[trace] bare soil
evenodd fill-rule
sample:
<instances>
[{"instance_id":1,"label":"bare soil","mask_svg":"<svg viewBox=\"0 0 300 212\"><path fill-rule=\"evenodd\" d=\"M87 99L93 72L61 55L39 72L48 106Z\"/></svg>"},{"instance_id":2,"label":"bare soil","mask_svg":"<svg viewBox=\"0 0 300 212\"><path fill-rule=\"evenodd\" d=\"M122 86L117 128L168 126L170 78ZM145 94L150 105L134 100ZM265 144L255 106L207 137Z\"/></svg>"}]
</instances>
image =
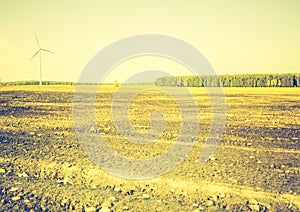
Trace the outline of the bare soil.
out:
<instances>
[{"instance_id":1,"label":"bare soil","mask_svg":"<svg viewBox=\"0 0 300 212\"><path fill-rule=\"evenodd\" d=\"M206 140L210 124L210 106L209 99L204 89L198 88L190 88L199 107L201 125L198 137L193 150L180 164L170 171L153 179L137 181L119 178L110 175L94 164L86 155L76 137L72 117L72 103L74 86L26 86L22 87L0 87L0 211L64 211L68 210L83 211L300 211L300 88L224 88L227 109L225 130L219 146L209 161L203 164L198 163L199 155ZM156 91L144 92L137 96L128 112L134 128L141 132L149 129L149 113L153 110L159 109L164 112L168 125L160 140L144 147L128 142L118 134L111 120L111 111L110 104L116 88L107 86L100 89L96 100L97 132L102 133L111 147L126 156L141 159L150 158L160 154L172 146L178 136L180 123L180 118L173 100Z\"/></svg>"}]
</instances>

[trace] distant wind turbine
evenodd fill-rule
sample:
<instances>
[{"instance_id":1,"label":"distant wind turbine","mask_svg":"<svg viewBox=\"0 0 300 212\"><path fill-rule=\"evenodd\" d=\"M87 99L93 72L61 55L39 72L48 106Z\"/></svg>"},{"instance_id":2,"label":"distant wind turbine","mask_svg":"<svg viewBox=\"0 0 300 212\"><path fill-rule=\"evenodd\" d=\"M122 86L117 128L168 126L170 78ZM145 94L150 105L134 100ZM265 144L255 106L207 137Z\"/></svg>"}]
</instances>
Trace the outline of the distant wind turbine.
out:
<instances>
[{"instance_id":1,"label":"distant wind turbine","mask_svg":"<svg viewBox=\"0 0 300 212\"><path fill-rule=\"evenodd\" d=\"M37 35L35 34L36 41L38 45L39 49L32 57L31 59L32 59L37 55L39 54L39 58L40 64L39 68L40 70L39 69L40 73L40 78L39 85L42 85L42 58L41 60L42 51L51 53L55 54L55 53L46 49L41 48Z\"/></svg>"}]
</instances>

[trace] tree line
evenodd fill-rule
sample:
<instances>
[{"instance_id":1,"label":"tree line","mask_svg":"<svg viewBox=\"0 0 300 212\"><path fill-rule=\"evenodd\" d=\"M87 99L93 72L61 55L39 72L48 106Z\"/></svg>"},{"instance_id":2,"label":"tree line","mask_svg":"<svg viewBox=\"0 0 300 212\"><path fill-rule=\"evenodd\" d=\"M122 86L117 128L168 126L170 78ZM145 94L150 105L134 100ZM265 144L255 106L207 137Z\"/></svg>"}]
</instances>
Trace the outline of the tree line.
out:
<instances>
[{"instance_id":1,"label":"tree line","mask_svg":"<svg viewBox=\"0 0 300 212\"><path fill-rule=\"evenodd\" d=\"M69 86L78 85L99 85L99 83L94 83L82 82L81 83L75 82L56 81L42 81L42 85L71 85ZM39 85L39 81L37 80L27 80L25 81L21 81L5 82L1 82L0 80L0 86L12 86L31 85ZM155 83L153 82L132 82L130 83L123 83L121 84L128 85L151 85ZM115 87L119 87L120 83L116 80L112 83L108 82L109 83L100 83L102 85L112 85Z\"/></svg>"},{"instance_id":2,"label":"tree line","mask_svg":"<svg viewBox=\"0 0 300 212\"><path fill-rule=\"evenodd\" d=\"M191 87L221 87L219 86L226 87L300 87L300 73L295 73L291 74L246 74L226 75L212 76L208 75L198 76L172 76L160 77L155 80L155 85L162 86L177 86L184 87L182 86Z\"/></svg>"},{"instance_id":3,"label":"tree line","mask_svg":"<svg viewBox=\"0 0 300 212\"><path fill-rule=\"evenodd\" d=\"M42 85L71 85L69 86L78 85L98 85L98 83L80 83L76 82L58 81L42 81ZM27 81L22 81L4 82L0 82L0 86L11 86L28 85L39 85L39 81L37 80L25 80ZM101 83L104 85L111 85L114 83Z\"/></svg>"},{"instance_id":4,"label":"tree line","mask_svg":"<svg viewBox=\"0 0 300 212\"><path fill-rule=\"evenodd\" d=\"M1 83L0 81L0 85L5 86L10 86L27 85L39 85L39 81L37 80L27 80L25 81L19 81L7 82L3 82ZM72 82L66 82L50 81L42 81L42 85L74 85L74 83Z\"/></svg>"},{"instance_id":5,"label":"tree line","mask_svg":"<svg viewBox=\"0 0 300 212\"><path fill-rule=\"evenodd\" d=\"M172 76L160 77L155 80L155 85L161 86L198 87L256 87L300 87L300 73L290 73L288 74L246 74L226 75L212 76L208 75L198 76ZM4 82L0 83L0 85L5 86L30 85L39 85L39 81L35 80L28 80L26 81ZM97 85L97 83L86 83L70 82L48 81L43 81L42 84L45 85L75 85L79 84L86 85ZM151 83L128 83L131 84L153 84ZM112 83L102 83L105 84L114 84Z\"/></svg>"}]
</instances>

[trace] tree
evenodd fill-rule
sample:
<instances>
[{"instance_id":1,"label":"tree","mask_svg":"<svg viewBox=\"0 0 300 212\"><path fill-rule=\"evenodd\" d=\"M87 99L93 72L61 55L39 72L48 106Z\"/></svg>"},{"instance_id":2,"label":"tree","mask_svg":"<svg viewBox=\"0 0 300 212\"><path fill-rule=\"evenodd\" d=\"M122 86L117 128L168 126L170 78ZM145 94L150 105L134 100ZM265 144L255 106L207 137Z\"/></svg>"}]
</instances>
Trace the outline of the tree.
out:
<instances>
[{"instance_id":1,"label":"tree","mask_svg":"<svg viewBox=\"0 0 300 212\"><path fill-rule=\"evenodd\" d=\"M280 78L277 82L277 86L280 87L281 87L281 82Z\"/></svg>"},{"instance_id":2,"label":"tree","mask_svg":"<svg viewBox=\"0 0 300 212\"><path fill-rule=\"evenodd\" d=\"M271 82L271 87L276 87L277 85L277 80L276 79L272 79Z\"/></svg>"},{"instance_id":3,"label":"tree","mask_svg":"<svg viewBox=\"0 0 300 212\"><path fill-rule=\"evenodd\" d=\"M296 76L297 80L297 87L300 87L300 74L299 72Z\"/></svg>"}]
</instances>

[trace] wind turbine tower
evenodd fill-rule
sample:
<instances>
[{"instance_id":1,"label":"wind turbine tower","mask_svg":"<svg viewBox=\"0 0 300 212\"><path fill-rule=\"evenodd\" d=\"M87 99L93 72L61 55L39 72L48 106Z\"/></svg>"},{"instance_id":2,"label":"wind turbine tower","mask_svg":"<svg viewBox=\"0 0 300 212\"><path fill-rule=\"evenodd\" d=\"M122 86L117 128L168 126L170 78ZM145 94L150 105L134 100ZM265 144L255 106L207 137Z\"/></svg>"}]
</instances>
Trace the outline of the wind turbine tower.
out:
<instances>
[{"instance_id":1,"label":"wind turbine tower","mask_svg":"<svg viewBox=\"0 0 300 212\"><path fill-rule=\"evenodd\" d=\"M42 53L43 51L46 52L50 53L55 54L55 53L46 49L41 48L37 35L35 34L36 41L38 45L39 49L32 57L31 59L32 59L37 55L39 55L39 72L40 76L39 85L42 85Z\"/></svg>"}]
</instances>

